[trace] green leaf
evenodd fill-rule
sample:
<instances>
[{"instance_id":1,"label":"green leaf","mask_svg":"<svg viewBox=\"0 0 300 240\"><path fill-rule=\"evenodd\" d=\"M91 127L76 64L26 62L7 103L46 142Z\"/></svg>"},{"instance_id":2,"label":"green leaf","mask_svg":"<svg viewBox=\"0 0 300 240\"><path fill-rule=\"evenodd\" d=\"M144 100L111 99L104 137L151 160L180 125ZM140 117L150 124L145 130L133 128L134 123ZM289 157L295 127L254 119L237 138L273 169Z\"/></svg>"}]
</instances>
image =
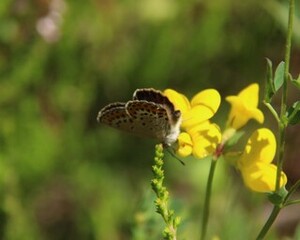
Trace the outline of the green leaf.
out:
<instances>
[{"instance_id":1,"label":"green leaf","mask_svg":"<svg viewBox=\"0 0 300 240\"><path fill-rule=\"evenodd\" d=\"M284 68L285 64L282 60L282 62L280 62L275 71L274 82L274 89L276 93L280 88L282 85L284 81Z\"/></svg>"},{"instance_id":2,"label":"green leaf","mask_svg":"<svg viewBox=\"0 0 300 240\"><path fill-rule=\"evenodd\" d=\"M267 69L266 84L265 95L265 99L264 97L265 102L270 103L271 100L275 92L275 91L273 83L273 76L272 61L270 59L266 58L267 62Z\"/></svg>"},{"instance_id":3,"label":"green leaf","mask_svg":"<svg viewBox=\"0 0 300 240\"><path fill-rule=\"evenodd\" d=\"M291 81L300 91L300 73L297 79L291 79Z\"/></svg>"},{"instance_id":4,"label":"green leaf","mask_svg":"<svg viewBox=\"0 0 300 240\"><path fill-rule=\"evenodd\" d=\"M287 116L289 124L294 125L300 122L300 101L298 101L294 103L287 111Z\"/></svg>"}]
</instances>

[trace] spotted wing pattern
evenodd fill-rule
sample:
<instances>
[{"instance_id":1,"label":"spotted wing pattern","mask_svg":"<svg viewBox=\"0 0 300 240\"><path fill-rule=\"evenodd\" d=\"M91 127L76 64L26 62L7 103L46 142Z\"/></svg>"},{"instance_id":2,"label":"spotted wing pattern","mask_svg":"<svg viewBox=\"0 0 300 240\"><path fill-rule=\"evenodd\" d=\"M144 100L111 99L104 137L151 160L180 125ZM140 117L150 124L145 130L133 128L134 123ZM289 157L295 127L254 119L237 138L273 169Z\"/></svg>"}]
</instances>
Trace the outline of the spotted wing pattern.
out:
<instances>
[{"instance_id":1,"label":"spotted wing pattern","mask_svg":"<svg viewBox=\"0 0 300 240\"><path fill-rule=\"evenodd\" d=\"M168 133L170 127L169 125L167 111L163 106L151 102L143 101L136 101L132 100L134 101L129 101L126 105L126 109L131 119L134 119L130 131L135 132L136 134L155 138L163 141Z\"/></svg>"},{"instance_id":2,"label":"spotted wing pattern","mask_svg":"<svg viewBox=\"0 0 300 240\"><path fill-rule=\"evenodd\" d=\"M179 130L180 112L174 110L173 104L160 92L153 89L139 89L134 92L133 100L123 103L118 102L110 104L103 108L99 113L97 118L98 122L106 124L117 129L122 130L141 136L145 136L158 139L160 141L169 143L176 140Z\"/></svg>"},{"instance_id":3,"label":"spotted wing pattern","mask_svg":"<svg viewBox=\"0 0 300 240\"><path fill-rule=\"evenodd\" d=\"M127 116L127 111L126 113L125 107L126 103L112 103L103 108L98 114L97 119L98 122L103 123L116 128L118 127L118 122L120 121Z\"/></svg>"},{"instance_id":4,"label":"spotted wing pattern","mask_svg":"<svg viewBox=\"0 0 300 240\"><path fill-rule=\"evenodd\" d=\"M163 106L167 111L168 117L169 117L169 121L171 121L171 124L176 124L176 123L179 119L181 114L180 113L179 111L175 111L174 105L171 102L167 97L163 95L163 93L159 91L152 88L146 88L142 89L138 89L134 92L133 97L134 100L144 100L152 102Z\"/></svg>"}]
</instances>

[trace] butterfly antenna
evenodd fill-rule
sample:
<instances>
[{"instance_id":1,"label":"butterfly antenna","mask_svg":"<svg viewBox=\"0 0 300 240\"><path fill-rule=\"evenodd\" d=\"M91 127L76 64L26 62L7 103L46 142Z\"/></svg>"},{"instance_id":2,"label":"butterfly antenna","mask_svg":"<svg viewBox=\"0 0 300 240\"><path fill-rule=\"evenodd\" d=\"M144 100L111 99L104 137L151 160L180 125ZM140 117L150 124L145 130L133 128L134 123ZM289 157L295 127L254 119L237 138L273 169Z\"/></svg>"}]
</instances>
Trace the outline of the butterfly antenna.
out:
<instances>
[{"instance_id":1,"label":"butterfly antenna","mask_svg":"<svg viewBox=\"0 0 300 240\"><path fill-rule=\"evenodd\" d=\"M173 151L171 150L174 150L169 148L171 147L167 146L166 149L169 154L176 159L183 165L185 166L185 164L179 157L175 155Z\"/></svg>"}]
</instances>

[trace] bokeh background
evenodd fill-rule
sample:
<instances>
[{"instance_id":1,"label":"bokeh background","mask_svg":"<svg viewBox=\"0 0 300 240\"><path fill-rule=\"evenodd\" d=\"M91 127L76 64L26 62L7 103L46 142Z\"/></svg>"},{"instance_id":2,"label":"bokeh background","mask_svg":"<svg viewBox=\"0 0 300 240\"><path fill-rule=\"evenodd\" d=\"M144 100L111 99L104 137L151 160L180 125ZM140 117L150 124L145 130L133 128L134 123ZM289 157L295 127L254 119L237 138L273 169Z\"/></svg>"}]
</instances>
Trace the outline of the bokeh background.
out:
<instances>
[{"instance_id":1,"label":"bokeh background","mask_svg":"<svg viewBox=\"0 0 300 240\"><path fill-rule=\"evenodd\" d=\"M266 73L266 56L276 65L283 60L287 19L287 1L271 0L260 1L216 0L207 1L143 0L101 0L79 1L51 0L0 0L0 239L91 239L109 240L124 239L148 240L161 238L162 220L155 212L150 182L155 141L140 138L97 124L96 117L99 110L108 103L129 100L135 88L152 87L158 89L173 88L191 97L200 90L207 88L216 88L223 96L235 94L250 83L258 82L263 90ZM238 173L221 162L217 170L214 186L209 236L224 239L253 239L256 235L268 214L270 207L264 194L252 193L244 187ZM200 225L204 190L210 162L188 158L184 167L171 156L166 155L166 182L172 198L172 208L183 218L179 231L179 239L199 239ZM294 239L300 239L300 231L296 229L300 216L299 206L292 206L283 211L267 239L282 239L284 235ZM291 184L300 178L299 126L288 129L287 150L285 169ZM291 64L291 72L295 78L300 73L300 2L296 1L296 13ZM223 101L221 109L215 119L222 127L227 117L228 105ZM265 126L276 130L275 122L265 107L261 105L266 117ZM299 93L291 88L289 100L294 101L300 98ZM253 128L259 125L251 122Z\"/></svg>"}]
</instances>

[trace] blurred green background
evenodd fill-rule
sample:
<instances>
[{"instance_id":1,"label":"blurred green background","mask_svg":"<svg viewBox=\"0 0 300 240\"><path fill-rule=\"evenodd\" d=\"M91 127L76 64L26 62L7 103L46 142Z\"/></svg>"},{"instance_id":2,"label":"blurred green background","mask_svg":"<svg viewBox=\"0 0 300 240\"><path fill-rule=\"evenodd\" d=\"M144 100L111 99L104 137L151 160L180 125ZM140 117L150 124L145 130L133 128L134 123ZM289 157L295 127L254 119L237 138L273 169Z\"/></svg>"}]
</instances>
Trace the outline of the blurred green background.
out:
<instances>
[{"instance_id":1,"label":"blurred green background","mask_svg":"<svg viewBox=\"0 0 300 240\"><path fill-rule=\"evenodd\" d=\"M91 239L111 240L120 239L152 240L161 238L162 220L154 211L154 196L150 186L152 160L154 153L154 141L135 137L97 124L96 117L99 110L108 103L129 100L135 88L150 87L158 89L173 88L191 97L200 90L207 88L217 88L223 96L235 94L250 83L257 82L263 87L266 67L265 57L269 57L276 65L283 59L287 16L287 1L268 0L264 1L213 0L209 1L141 0L103 0L81 1L45 0L0 0L0 239ZM270 209L265 195L252 193L245 189L237 172L219 163L214 188L209 235L225 239L254 239ZM172 206L183 219L179 231L179 239L199 239L201 209L209 162L187 158L185 168L171 157L166 155L166 183L172 195ZM294 127L289 132L286 170L291 184L300 177L299 153L300 133L299 127ZM295 231L299 218L285 209L268 239L278 239L284 235L297 239ZM300 70L300 19L296 17L291 68L295 78ZM215 121L224 122L229 105L225 103ZM275 122L263 106L266 117L266 126L276 129ZM291 100L299 99L299 93L290 90ZM296 0L298 15L300 5ZM291 212L300 211L290 207Z\"/></svg>"}]
</instances>

